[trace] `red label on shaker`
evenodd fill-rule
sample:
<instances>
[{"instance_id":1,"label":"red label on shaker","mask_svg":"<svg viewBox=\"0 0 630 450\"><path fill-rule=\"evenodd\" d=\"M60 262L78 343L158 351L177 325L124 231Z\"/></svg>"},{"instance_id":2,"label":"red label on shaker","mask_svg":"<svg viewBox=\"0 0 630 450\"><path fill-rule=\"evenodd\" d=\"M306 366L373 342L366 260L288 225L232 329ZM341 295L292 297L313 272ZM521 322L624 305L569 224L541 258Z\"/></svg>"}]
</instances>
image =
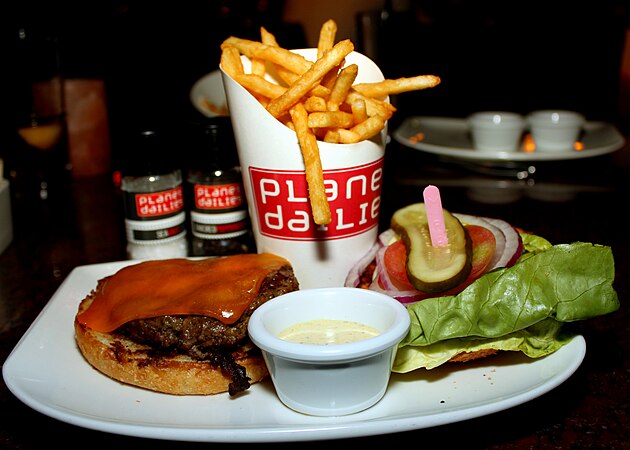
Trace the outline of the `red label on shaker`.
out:
<instances>
[{"instance_id":1,"label":"red label on shaker","mask_svg":"<svg viewBox=\"0 0 630 450\"><path fill-rule=\"evenodd\" d=\"M383 158L368 164L347 168L324 171L324 181L332 217L331 223L323 226L316 225L313 221L304 171L278 170L250 167L249 174L256 206L259 226L261 234L278 239L293 240L329 240L343 238L361 234L378 225L378 218L381 195Z\"/></svg>"},{"instance_id":2,"label":"red label on shaker","mask_svg":"<svg viewBox=\"0 0 630 450\"><path fill-rule=\"evenodd\" d=\"M172 189L158 192L146 193L138 193L132 194L134 199L135 211L138 219L150 219L162 217L167 217L178 213L184 209L184 199L182 186L181 185Z\"/></svg>"},{"instance_id":3,"label":"red label on shaker","mask_svg":"<svg viewBox=\"0 0 630 450\"><path fill-rule=\"evenodd\" d=\"M132 229L131 231L133 238L134 242L140 242L157 241L173 237L185 232L184 224L179 224L172 227L163 229L151 230L140 230Z\"/></svg>"},{"instance_id":4,"label":"red label on shaker","mask_svg":"<svg viewBox=\"0 0 630 450\"><path fill-rule=\"evenodd\" d=\"M194 196L195 208L200 211L220 211L234 209L242 206L243 201L240 183L227 183L218 185L194 184Z\"/></svg>"},{"instance_id":5,"label":"red label on shaker","mask_svg":"<svg viewBox=\"0 0 630 450\"><path fill-rule=\"evenodd\" d=\"M202 235L206 235L223 234L246 230L246 221L241 221L224 224L205 224L192 221L192 231L197 234Z\"/></svg>"}]
</instances>

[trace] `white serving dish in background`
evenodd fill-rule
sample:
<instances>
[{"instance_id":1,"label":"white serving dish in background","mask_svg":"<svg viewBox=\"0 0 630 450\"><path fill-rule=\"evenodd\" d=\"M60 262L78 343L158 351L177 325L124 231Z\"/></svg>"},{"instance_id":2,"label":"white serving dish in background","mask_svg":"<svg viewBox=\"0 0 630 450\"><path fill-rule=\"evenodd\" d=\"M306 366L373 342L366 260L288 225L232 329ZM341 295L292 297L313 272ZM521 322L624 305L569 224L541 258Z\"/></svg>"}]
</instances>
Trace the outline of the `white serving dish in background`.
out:
<instances>
[{"instance_id":1,"label":"white serving dish in background","mask_svg":"<svg viewBox=\"0 0 630 450\"><path fill-rule=\"evenodd\" d=\"M401 144L421 151L457 160L500 163L520 161L525 162L532 162L570 160L594 157L604 155L618 150L624 146L625 140L617 128L610 123L598 121L588 121L584 124L583 133L580 139L584 149L560 152L527 152L522 149L516 152L483 151L474 149L470 134L470 130L466 119L459 118L424 116L413 116L405 119L393 134L394 139Z\"/></svg>"},{"instance_id":2,"label":"white serving dish in background","mask_svg":"<svg viewBox=\"0 0 630 450\"><path fill-rule=\"evenodd\" d=\"M204 76L195 82L192 87L190 93L190 100L195 108L206 117L227 116L229 112L221 75L219 70L215 70Z\"/></svg>"}]
</instances>

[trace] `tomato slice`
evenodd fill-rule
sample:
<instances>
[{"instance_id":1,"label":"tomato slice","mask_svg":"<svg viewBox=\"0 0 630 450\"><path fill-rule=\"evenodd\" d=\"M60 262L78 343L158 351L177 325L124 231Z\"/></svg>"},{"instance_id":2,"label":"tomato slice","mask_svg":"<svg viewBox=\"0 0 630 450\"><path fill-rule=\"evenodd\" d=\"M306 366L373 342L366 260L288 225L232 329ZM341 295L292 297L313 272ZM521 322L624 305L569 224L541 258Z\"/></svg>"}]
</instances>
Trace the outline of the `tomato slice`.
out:
<instances>
[{"instance_id":1,"label":"tomato slice","mask_svg":"<svg viewBox=\"0 0 630 450\"><path fill-rule=\"evenodd\" d=\"M476 225L465 225L472 242L472 266L471 271L467 279L461 284L455 288L459 292L485 273L491 261L496 249L496 239L493 233L488 229L484 227Z\"/></svg>"},{"instance_id":2,"label":"tomato slice","mask_svg":"<svg viewBox=\"0 0 630 450\"><path fill-rule=\"evenodd\" d=\"M392 282L396 287L398 289L402 291L407 290L415 290L415 289L408 279L406 268L406 257L407 255L406 248L402 240L398 240L387 247L383 257L386 271L387 271Z\"/></svg>"},{"instance_id":3,"label":"tomato slice","mask_svg":"<svg viewBox=\"0 0 630 450\"><path fill-rule=\"evenodd\" d=\"M486 272L496 248L496 240L494 234L486 228L478 225L466 225L466 229L471 239L472 245L472 266L470 274L464 282L456 287L447 291L438 294L438 296L455 295L463 290L469 285ZM400 290L415 290L408 278L406 270L406 249L402 240L398 240L389 246L386 250L384 256L384 261L385 267L393 284ZM427 294L427 298L436 294Z\"/></svg>"}]
</instances>

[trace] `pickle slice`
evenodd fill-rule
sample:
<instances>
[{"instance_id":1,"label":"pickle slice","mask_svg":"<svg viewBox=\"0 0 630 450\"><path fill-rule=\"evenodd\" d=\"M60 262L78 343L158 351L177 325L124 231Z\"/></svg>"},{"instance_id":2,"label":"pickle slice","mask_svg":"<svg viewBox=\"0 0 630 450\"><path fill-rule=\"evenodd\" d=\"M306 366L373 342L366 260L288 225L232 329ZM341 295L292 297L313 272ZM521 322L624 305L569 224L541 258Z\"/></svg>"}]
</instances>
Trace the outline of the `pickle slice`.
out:
<instances>
[{"instance_id":1,"label":"pickle slice","mask_svg":"<svg viewBox=\"0 0 630 450\"><path fill-rule=\"evenodd\" d=\"M391 227L402 239L407 250L407 257L406 266L409 279L413 286L418 290L429 293L437 293L449 290L465 281L472 267L472 242L465 228L458 219L449 212L443 208L445 229L448 240L448 245L437 247L432 246L428 220L424 203L418 203L409 205L395 212L391 220Z\"/></svg>"}]
</instances>

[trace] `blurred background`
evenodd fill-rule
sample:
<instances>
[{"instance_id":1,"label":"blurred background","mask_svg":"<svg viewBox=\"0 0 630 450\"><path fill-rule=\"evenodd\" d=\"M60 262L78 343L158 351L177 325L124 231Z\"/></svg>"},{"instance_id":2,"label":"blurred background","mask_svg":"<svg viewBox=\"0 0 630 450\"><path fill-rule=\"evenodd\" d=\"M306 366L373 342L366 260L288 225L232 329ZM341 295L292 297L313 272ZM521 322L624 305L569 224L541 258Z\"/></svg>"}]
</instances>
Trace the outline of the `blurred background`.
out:
<instances>
[{"instance_id":1,"label":"blurred background","mask_svg":"<svg viewBox=\"0 0 630 450\"><path fill-rule=\"evenodd\" d=\"M173 127L199 113L190 105L189 92L195 81L218 67L221 41L230 35L259 40L260 25L274 33L282 46L293 48L316 46L320 25L330 17L339 24L338 39L352 38L358 50L375 59L388 78L426 74L440 75L442 83L438 88L406 94L392 100L399 109L392 127L409 115L464 117L473 111L489 109L525 112L546 108L563 108L581 111L590 120L610 120L626 131L630 116L625 74L630 73L630 58L625 57L626 31L629 24L627 0L506 2L498 0L320 0L316 2L296 0L234 0L159 2L94 0L87 2L50 1L46 2L21 1L2 14L3 81L2 136L6 136L12 110L13 69L18 65L11 51L18 29L25 26L57 36L62 76L67 80L95 80L106 109L106 128L101 127L111 164L103 163L104 170L115 170L123 156L120 143L126 129L157 121ZM6 153L8 144L4 138L0 143L0 156ZM86 114L80 120L91 121Z\"/></svg>"}]
</instances>

